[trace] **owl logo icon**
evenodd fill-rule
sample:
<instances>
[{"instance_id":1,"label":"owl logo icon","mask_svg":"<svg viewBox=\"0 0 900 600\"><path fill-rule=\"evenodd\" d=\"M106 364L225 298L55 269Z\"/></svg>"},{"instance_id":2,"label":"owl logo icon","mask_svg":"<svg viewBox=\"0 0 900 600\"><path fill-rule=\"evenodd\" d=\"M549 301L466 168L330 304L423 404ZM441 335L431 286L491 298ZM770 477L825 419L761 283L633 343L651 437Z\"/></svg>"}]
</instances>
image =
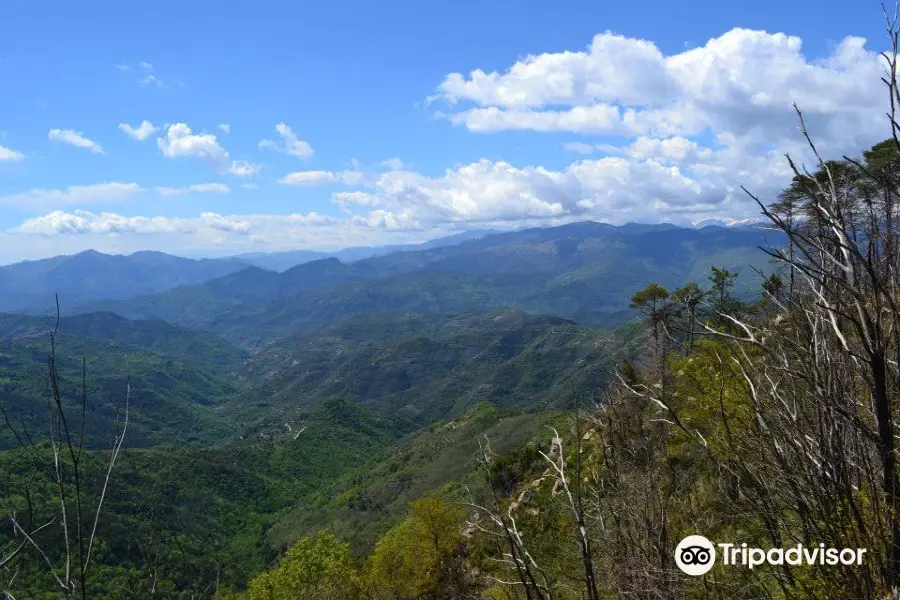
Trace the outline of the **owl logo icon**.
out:
<instances>
[{"instance_id":1,"label":"owl logo icon","mask_svg":"<svg viewBox=\"0 0 900 600\"><path fill-rule=\"evenodd\" d=\"M713 543L705 537L698 535L692 535L683 539L675 549L675 561L680 570L686 574L694 576L700 576L710 571L715 564L716 552Z\"/></svg>"}]
</instances>

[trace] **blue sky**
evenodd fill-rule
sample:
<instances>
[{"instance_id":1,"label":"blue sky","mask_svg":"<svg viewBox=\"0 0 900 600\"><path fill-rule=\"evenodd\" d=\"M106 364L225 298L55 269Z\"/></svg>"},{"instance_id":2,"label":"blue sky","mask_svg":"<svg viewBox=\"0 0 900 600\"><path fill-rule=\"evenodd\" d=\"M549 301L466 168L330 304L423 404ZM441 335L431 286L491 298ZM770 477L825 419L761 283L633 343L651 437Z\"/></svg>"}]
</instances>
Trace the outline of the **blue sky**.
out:
<instances>
[{"instance_id":1,"label":"blue sky","mask_svg":"<svg viewBox=\"0 0 900 600\"><path fill-rule=\"evenodd\" d=\"M413 241L470 228L551 224L581 219L691 222L709 217L749 217L753 208L734 191L741 182L772 193L787 175L775 149L801 153L789 103L806 100L825 149L854 152L887 134L878 116L883 99L874 51L884 48L883 20L877 2L641 2L281 2L54 2L14 0L0 10L0 263L86 249L126 252L147 248L191 255ZM781 31L802 41L802 47L775 35ZM144 135L124 132L146 121Z\"/></svg>"}]
</instances>

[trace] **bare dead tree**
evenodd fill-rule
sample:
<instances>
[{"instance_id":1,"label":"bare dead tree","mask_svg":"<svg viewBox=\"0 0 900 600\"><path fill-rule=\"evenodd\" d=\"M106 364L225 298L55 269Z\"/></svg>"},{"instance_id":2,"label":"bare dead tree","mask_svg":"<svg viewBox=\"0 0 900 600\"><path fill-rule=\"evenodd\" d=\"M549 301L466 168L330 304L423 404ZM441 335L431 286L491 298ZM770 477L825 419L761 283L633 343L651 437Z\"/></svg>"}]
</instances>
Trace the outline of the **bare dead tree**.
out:
<instances>
[{"instance_id":1,"label":"bare dead tree","mask_svg":"<svg viewBox=\"0 0 900 600\"><path fill-rule=\"evenodd\" d=\"M130 383L126 387L123 410L117 418L115 435L99 493L92 508L86 501L84 485L84 467L85 431L87 411L87 385L86 362L82 360L81 371L80 417L76 424L71 423L62 389L57 357L60 317L59 301L57 296L56 305L56 322L49 334L50 350L47 360L47 372L50 394L46 407L47 431L50 459L46 460L46 452L33 440L23 422L21 433L12 423L7 412L0 406L6 425L14 435L21 449L34 457L36 474L42 470L48 474L56 489L57 514L48 521L38 526L34 524L34 506L27 484L25 490L28 507L28 519L23 521L14 511L9 516L14 538L19 540L5 558L0 558L0 569L8 564L27 548L35 552L54 581L58 590L65 598L87 600L89 575L101 515L114 470L125 439L129 419ZM37 534L55 525L59 527L62 539L62 548L51 548L37 538ZM57 560L51 557L58 554L61 558Z\"/></svg>"},{"instance_id":2,"label":"bare dead tree","mask_svg":"<svg viewBox=\"0 0 900 600\"><path fill-rule=\"evenodd\" d=\"M521 589L527 600L553 600L553 585L548 576L528 550L514 514L514 505L509 505L504 512L502 505L502 501L493 483L490 468L493 457L488 440L485 438L484 442L479 442L480 452L479 461L484 469L490 491L490 504L486 505L469 502L468 506L475 511L474 516L467 521L468 527L489 537L502 540L507 549L497 561L515 572L516 580L501 579L492 575L487 576L496 583ZM486 517L489 526L483 525L480 517Z\"/></svg>"},{"instance_id":3,"label":"bare dead tree","mask_svg":"<svg viewBox=\"0 0 900 600\"><path fill-rule=\"evenodd\" d=\"M565 495L566 502L574 517L577 529L577 541L584 571L586 593L588 600L595 600L599 598L592 553L592 543L588 533L581 491L581 449L580 416L576 414L576 448L575 493L573 491L566 473L567 468L563 441L557 430L553 427L555 453L550 454L540 451L540 453L552 470L557 486Z\"/></svg>"}]
</instances>

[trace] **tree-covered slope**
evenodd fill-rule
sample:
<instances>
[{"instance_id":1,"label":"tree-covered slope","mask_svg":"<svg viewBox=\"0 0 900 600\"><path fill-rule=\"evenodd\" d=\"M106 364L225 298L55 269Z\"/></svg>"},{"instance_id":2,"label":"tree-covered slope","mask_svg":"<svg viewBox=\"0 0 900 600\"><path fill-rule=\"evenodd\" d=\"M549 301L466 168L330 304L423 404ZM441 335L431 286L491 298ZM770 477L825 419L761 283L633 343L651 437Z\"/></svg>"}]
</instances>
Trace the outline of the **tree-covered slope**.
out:
<instances>
[{"instance_id":1,"label":"tree-covered slope","mask_svg":"<svg viewBox=\"0 0 900 600\"><path fill-rule=\"evenodd\" d=\"M279 517L266 534L275 547L287 546L299 537L328 527L361 553L369 552L378 538L405 513L410 501L437 492L462 503L485 489L487 481L483 467L478 461L483 443L494 452L504 454L536 444L542 446L552 437L551 425L565 430L571 417L565 412L525 412L500 409L490 403L481 403L457 418L438 422L411 435L375 455L330 486L317 491L302 505L296 506Z\"/></svg>"},{"instance_id":2,"label":"tree-covered slope","mask_svg":"<svg viewBox=\"0 0 900 600\"><path fill-rule=\"evenodd\" d=\"M453 313L372 312L345 319L309 334L272 344L249 361L246 367L247 377L256 382L248 397L239 397L222 411L243 424L262 414L280 427L292 422L294 410L329 396L340 396L423 425L462 413L483 400L502 407L539 410L571 406L573 390L599 390L610 379L616 360L630 354L634 341L627 329L608 335L557 317L533 316L518 310L505 310Z\"/></svg>"},{"instance_id":3,"label":"tree-covered slope","mask_svg":"<svg viewBox=\"0 0 900 600\"><path fill-rule=\"evenodd\" d=\"M275 558L277 549L268 542L266 533L282 512L305 505L304 498L357 468L410 429L404 422L375 414L355 404L337 399L330 399L308 409L302 433L273 439L243 440L221 447L173 446L125 450L117 467L98 529L99 535L91 598L149 598L153 588L157 597L177 599L210 598L210 586L219 579L222 585L242 585ZM5 476L5 484L0 492L0 508L6 514L28 512L24 490L29 489L37 520L51 517L56 509L55 487L47 471L34 471L35 459L29 451L0 452L0 470ZM25 590L27 598L55 598L54 583L38 555L27 554L16 589ZM87 452L83 469L83 492L93 507L101 491L106 452ZM43 531L37 540L57 564L63 547L59 527ZM0 547L7 538L7 529L0 532ZM36 450L46 456L46 444Z\"/></svg>"},{"instance_id":4,"label":"tree-covered slope","mask_svg":"<svg viewBox=\"0 0 900 600\"><path fill-rule=\"evenodd\" d=\"M243 351L212 335L181 329L160 321L130 321L114 315L101 313L62 318L56 338L56 359L63 402L76 416L84 393L87 397L86 440L89 447L107 445L115 420L121 416L127 395L131 422L128 440L129 446L144 446L163 443L216 443L233 434L233 427L221 416L218 406L236 394L243 387L235 373L246 357ZM42 432L46 427L46 405L52 398L48 383L48 357L52 350L50 333L55 327L55 319L14 315L0 315L0 403L18 429ZM15 443L14 436L5 425L0 428L0 447L9 447Z\"/></svg>"}]
</instances>

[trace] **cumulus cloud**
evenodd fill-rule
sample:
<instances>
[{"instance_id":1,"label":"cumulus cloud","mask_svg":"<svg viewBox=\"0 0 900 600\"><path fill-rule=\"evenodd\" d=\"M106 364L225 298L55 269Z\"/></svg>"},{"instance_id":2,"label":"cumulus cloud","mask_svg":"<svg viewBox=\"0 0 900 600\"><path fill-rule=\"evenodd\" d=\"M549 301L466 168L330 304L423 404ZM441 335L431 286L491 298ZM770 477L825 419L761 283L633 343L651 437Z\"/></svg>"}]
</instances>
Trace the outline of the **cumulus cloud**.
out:
<instances>
[{"instance_id":1,"label":"cumulus cloud","mask_svg":"<svg viewBox=\"0 0 900 600\"><path fill-rule=\"evenodd\" d=\"M158 88L164 88L165 86L164 82L155 75L153 65L146 61L142 61L137 65L143 73L143 75L139 80L140 85L152 85Z\"/></svg>"},{"instance_id":2,"label":"cumulus cloud","mask_svg":"<svg viewBox=\"0 0 900 600\"><path fill-rule=\"evenodd\" d=\"M164 88L165 85L155 74L149 73L142 77L139 81L142 85L152 85L158 88Z\"/></svg>"},{"instance_id":3,"label":"cumulus cloud","mask_svg":"<svg viewBox=\"0 0 900 600\"><path fill-rule=\"evenodd\" d=\"M581 160L557 170L536 166L519 167L504 161L482 160L447 170L440 176L431 177L409 171L390 171L363 182L364 190L334 193L331 198L359 224L391 230L453 227L490 224L550 223L576 219L595 219L613 222L668 219L687 221L688 214L703 215L753 211L753 206L739 188L741 182L752 188L771 186L770 178L783 179L789 175L783 157L774 151L744 158L728 148L713 151L685 138L673 137L663 139L639 138L631 144L616 149L617 155ZM736 172L732 165L742 160L742 168ZM325 175L316 175L315 180L326 179Z\"/></svg>"},{"instance_id":4,"label":"cumulus cloud","mask_svg":"<svg viewBox=\"0 0 900 600\"><path fill-rule=\"evenodd\" d=\"M82 210L76 210L71 213L56 210L46 215L26 220L17 230L22 233L36 233L46 235L75 234L137 234L160 233L189 233L194 230L189 220L163 217L126 217L113 213L104 212L97 214Z\"/></svg>"},{"instance_id":5,"label":"cumulus cloud","mask_svg":"<svg viewBox=\"0 0 900 600\"><path fill-rule=\"evenodd\" d=\"M49 140L55 142L62 143L85 149L96 154L102 154L105 152L101 145L96 142L85 137L83 133L70 129L50 129L48 136Z\"/></svg>"},{"instance_id":6,"label":"cumulus cloud","mask_svg":"<svg viewBox=\"0 0 900 600\"><path fill-rule=\"evenodd\" d=\"M217 124L217 128L227 134L230 133L230 124L226 123L222 123L218 125Z\"/></svg>"},{"instance_id":7,"label":"cumulus cloud","mask_svg":"<svg viewBox=\"0 0 900 600\"><path fill-rule=\"evenodd\" d=\"M801 39L783 34L737 28L707 42L704 46L666 56L650 41L626 37L608 32L596 35L587 50L533 55L522 59L503 72L475 70L467 76L454 72L445 77L432 100L442 100L453 110L448 118L475 131L522 129L622 135L695 135L706 130L751 136L759 127L781 139L790 133L780 128L792 119L791 103L796 102L811 115L825 115L838 127L848 128L884 106L884 93L879 79L884 67L877 52L866 49L864 38L846 37L826 60L810 61L801 53Z\"/></svg>"},{"instance_id":8,"label":"cumulus cloud","mask_svg":"<svg viewBox=\"0 0 900 600\"><path fill-rule=\"evenodd\" d=\"M533 55L517 61L506 70L489 72L477 69L466 75L454 72L446 76L430 101L445 104L440 115L475 132L487 133L505 130L523 130L603 136L605 144L572 141L563 148L573 152L630 155L625 147L611 148L608 140L640 140L643 146L630 149L635 158L654 156L666 161L687 141L705 146L705 150L684 147L684 161L714 161L716 165L698 165L695 173L727 166L741 179L747 157L759 164L772 148L802 154L793 102L799 105L822 153L835 156L857 152L885 136L884 119L887 97L880 79L885 66L877 51L867 48L864 38L846 37L825 59L809 60L802 52L801 38L784 34L735 28L699 47L666 56L653 42L609 33L598 34L585 50ZM726 166L721 162L726 156L735 160Z\"/></svg>"},{"instance_id":9,"label":"cumulus cloud","mask_svg":"<svg viewBox=\"0 0 900 600\"><path fill-rule=\"evenodd\" d=\"M586 50L532 55L500 71L447 75L430 101L448 121L484 134L508 129L572 134L562 150L578 154L562 165L550 167L484 159L425 174L415 172L395 158L362 167L355 158L344 171L308 170L286 174L279 182L290 186L341 185L354 187L331 194L340 218L320 215L221 215L209 212L193 218L132 217L100 212L56 212L25 222L16 235L39 232L68 241L125 232L156 233L184 248L225 244L232 248L337 247L432 236L474 226L549 225L587 218L615 222L663 220L686 223L710 217L745 218L758 210L740 189L741 184L769 199L791 178L783 151L806 158L791 105L795 100L804 110L812 133L825 156L853 155L891 133L884 116L887 97L880 81L883 65L861 38L845 38L825 59L806 59L798 37L736 28L698 47L667 56L653 42L606 33L596 36ZM200 157L220 172L252 178L261 166L232 159L213 133L196 133L182 123L168 126L157 142L164 157ZM277 139L261 141L258 147L305 159L314 151L284 123L276 125ZM15 197L0 198L0 202L28 205L43 194L50 196L50 208L79 203L68 200L80 193L70 190L38 190Z\"/></svg>"},{"instance_id":10,"label":"cumulus cloud","mask_svg":"<svg viewBox=\"0 0 900 600\"><path fill-rule=\"evenodd\" d=\"M742 215L757 210L735 190L741 183L770 198L791 176L780 152L808 159L792 104L799 104L820 150L829 157L857 153L890 134L884 116L888 98L881 80L885 66L877 51L867 48L864 38L846 37L823 59L812 60L803 55L801 39L786 34L735 28L699 47L666 56L653 42L607 32L596 35L587 49L526 56L500 72L477 69L467 74L451 73L445 77L428 103L439 106L437 115L479 134L501 131L566 132L600 140L573 140L563 145L564 150L585 155L604 155L601 159L574 163L547 180L564 199L564 211L594 216L623 215L657 219L692 211ZM483 204L491 204L503 189L527 199L521 204L545 211L553 204L535 203L531 183L539 169L488 166L483 161L438 178L416 182L403 193L408 203L420 207L435 204L445 214L458 214L465 199L472 184L462 174L479 172L487 191ZM401 195L376 190L382 204L397 204ZM580 187L560 184L562 174L576 179ZM496 181L498 173L505 173L502 186Z\"/></svg>"},{"instance_id":11,"label":"cumulus cloud","mask_svg":"<svg viewBox=\"0 0 900 600\"><path fill-rule=\"evenodd\" d=\"M229 153L219 144L215 135L206 133L198 134L193 133L192 129L185 123L177 123L168 126L165 136L157 139L157 143L162 155L169 158L186 157L195 157L204 159L215 165L221 165L227 163Z\"/></svg>"},{"instance_id":12,"label":"cumulus cloud","mask_svg":"<svg viewBox=\"0 0 900 600\"><path fill-rule=\"evenodd\" d=\"M221 172L226 172L241 177L255 177L259 172L262 166L244 161L231 161L227 150L219 144L216 134L204 133L195 134L191 128L185 123L177 123L168 126L164 137L157 138L157 144L163 156L170 158L193 157L202 159L215 169Z\"/></svg>"},{"instance_id":13,"label":"cumulus cloud","mask_svg":"<svg viewBox=\"0 0 900 600\"><path fill-rule=\"evenodd\" d=\"M15 230L20 233L37 233L45 235L84 234L111 234L134 233L141 234L198 233L208 229L239 234L255 232L262 234L274 229L320 227L331 226L341 223L339 219L314 212L306 214L275 214L223 215L212 212L204 212L194 218L166 217L126 216L110 212L97 213L81 210L69 212L56 210L45 215L28 219Z\"/></svg>"},{"instance_id":14,"label":"cumulus cloud","mask_svg":"<svg viewBox=\"0 0 900 600\"><path fill-rule=\"evenodd\" d=\"M363 173L356 171L347 171L337 172L317 170L311 171L301 171L289 173L278 182L284 185L295 186L313 186L331 184L358 185L362 184L365 178Z\"/></svg>"},{"instance_id":15,"label":"cumulus cloud","mask_svg":"<svg viewBox=\"0 0 900 600\"><path fill-rule=\"evenodd\" d=\"M0 162L5 161L10 161L14 162L23 160L24 156L21 152L15 151L7 147L0 145Z\"/></svg>"},{"instance_id":16,"label":"cumulus cloud","mask_svg":"<svg viewBox=\"0 0 900 600\"><path fill-rule=\"evenodd\" d=\"M56 207L74 205L86 206L117 204L128 200L145 191L138 183L105 182L96 184L79 186L72 186L62 189L36 189L0 197L0 206L14 206L25 209L45 209L49 207Z\"/></svg>"},{"instance_id":17,"label":"cumulus cloud","mask_svg":"<svg viewBox=\"0 0 900 600\"><path fill-rule=\"evenodd\" d=\"M299 139L289 126L282 122L276 125L275 130L281 137L281 141L275 141L268 139L261 140L257 146L261 149L267 149L304 159L309 159L314 153L314 151L309 143Z\"/></svg>"},{"instance_id":18,"label":"cumulus cloud","mask_svg":"<svg viewBox=\"0 0 900 600\"><path fill-rule=\"evenodd\" d=\"M118 127L119 129L132 139L139 141L144 141L154 134L159 131L159 127L155 126L149 121L143 120L137 127L124 123L120 123Z\"/></svg>"},{"instance_id":19,"label":"cumulus cloud","mask_svg":"<svg viewBox=\"0 0 900 600\"><path fill-rule=\"evenodd\" d=\"M216 193L223 194L231 192L228 185L220 183L204 183L181 187L167 187L163 186L155 188L157 193L164 196L173 196L182 195L190 193Z\"/></svg>"},{"instance_id":20,"label":"cumulus cloud","mask_svg":"<svg viewBox=\"0 0 900 600\"><path fill-rule=\"evenodd\" d=\"M139 250L153 249L181 254L213 254L230 255L241 252L287 250L301 248L332 250L349 246L420 242L449 232L400 230L387 232L345 219L340 219L314 212L303 214L222 214L209 212L188 218L152 216L131 216L110 212L74 210L52 212L27 220L15 229L0 233L0 256L4 261L30 259L63 253L72 253L91 248L104 252L127 253Z\"/></svg>"}]
</instances>

